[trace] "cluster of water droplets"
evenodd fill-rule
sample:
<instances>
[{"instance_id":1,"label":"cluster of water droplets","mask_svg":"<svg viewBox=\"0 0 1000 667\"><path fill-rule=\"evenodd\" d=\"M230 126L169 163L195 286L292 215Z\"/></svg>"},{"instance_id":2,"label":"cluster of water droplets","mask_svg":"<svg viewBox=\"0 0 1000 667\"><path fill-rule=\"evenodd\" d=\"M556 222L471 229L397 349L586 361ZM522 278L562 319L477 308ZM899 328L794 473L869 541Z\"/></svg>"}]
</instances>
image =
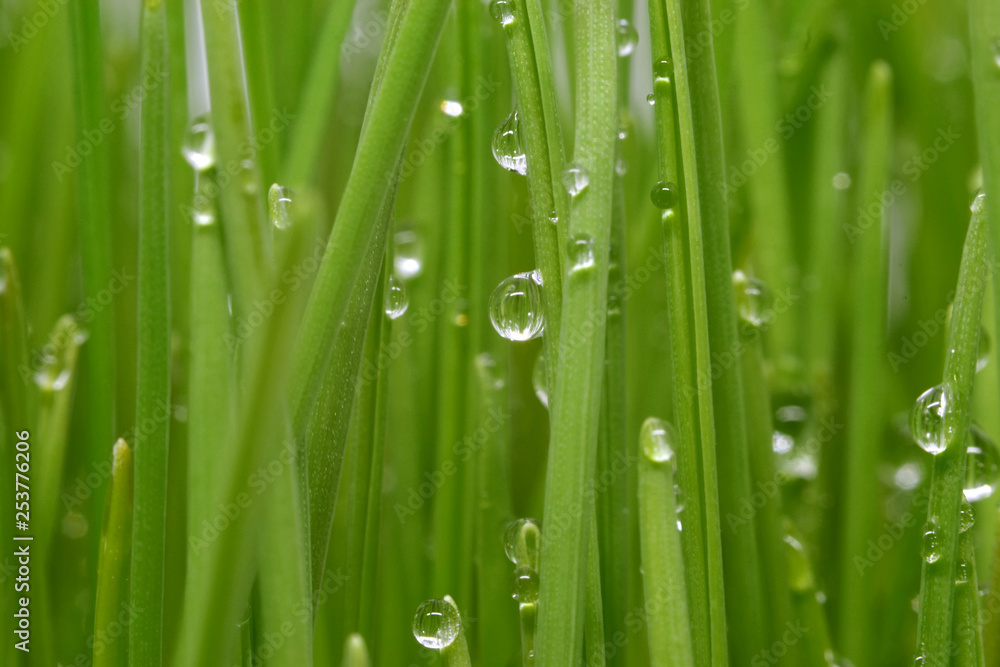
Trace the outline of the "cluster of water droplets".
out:
<instances>
[{"instance_id":1,"label":"cluster of water droplets","mask_svg":"<svg viewBox=\"0 0 1000 667\"><path fill-rule=\"evenodd\" d=\"M492 149L493 155L498 164L505 169L525 176L527 170L527 159L521 143L520 130L520 121L518 113L515 109L497 129L492 140Z\"/></svg>"},{"instance_id":2,"label":"cluster of water droplets","mask_svg":"<svg viewBox=\"0 0 1000 667\"><path fill-rule=\"evenodd\" d=\"M417 607L412 624L412 631L414 636L419 643L428 648L440 650L452 644L458 636L462 630L460 615L457 607L451 597L447 596L443 599L434 599L426 600Z\"/></svg>"},{"instance_id":3,"label":"cluster of water droplets","mask_svg":"<svg viewBox=\"0 0 1000 667\"><path fill-rule=\"evenodd\" d=\"M503 337L512 341L525 341L541 336L544 327L542 275L537 270L529 272L518 273L503 280L490 296L489 315L494 329Z\"/></svg>"}]
</instances>

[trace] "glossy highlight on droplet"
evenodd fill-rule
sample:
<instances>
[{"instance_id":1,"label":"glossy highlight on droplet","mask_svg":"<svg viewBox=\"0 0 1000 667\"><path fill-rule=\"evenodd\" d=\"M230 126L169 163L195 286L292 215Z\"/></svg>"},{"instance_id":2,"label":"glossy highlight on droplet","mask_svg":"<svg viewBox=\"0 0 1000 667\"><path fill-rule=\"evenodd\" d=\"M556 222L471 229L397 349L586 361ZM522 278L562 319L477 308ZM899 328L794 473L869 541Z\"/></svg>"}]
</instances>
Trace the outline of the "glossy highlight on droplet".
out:
<instances>
[{"instance_id":1,"label":"glossy highlight on droplet","mask_svg":"<svg viewBox=\"0 0 1000 667\"><path fill-rule=\"evenodd\" d=\"M541 335L544 328L543 294L541 277L537 270L516 274L502 281L494 291L490 299L489 312L491 323L498 334L511 341L526 341Z\"/></svg>"}]
</instances>

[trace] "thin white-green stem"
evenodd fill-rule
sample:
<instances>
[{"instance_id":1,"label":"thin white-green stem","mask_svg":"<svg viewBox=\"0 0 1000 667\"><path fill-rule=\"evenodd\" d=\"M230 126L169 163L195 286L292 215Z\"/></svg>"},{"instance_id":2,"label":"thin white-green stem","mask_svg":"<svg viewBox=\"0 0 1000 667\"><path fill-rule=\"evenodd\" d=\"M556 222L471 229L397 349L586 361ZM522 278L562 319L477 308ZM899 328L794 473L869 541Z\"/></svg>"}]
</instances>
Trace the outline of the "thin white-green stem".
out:
<instances>
[{"instance_id":1,"label":"thin white-green stem","mask_svg":"<svg viewBox=\"0 0 1000 667\"><path fill-rule=\"evenodd\" d=\"M109 494L101 532L95 612L95 634L105 632L116 623L121 610L128 602L128 580L131 543L133 486L132 451L124 440L118 440L113 447ZM93 666L98 667L124 667L127 663L126 653L127 641L112 641L101 650L94 649Z\"/></svg>"}]
</instances>

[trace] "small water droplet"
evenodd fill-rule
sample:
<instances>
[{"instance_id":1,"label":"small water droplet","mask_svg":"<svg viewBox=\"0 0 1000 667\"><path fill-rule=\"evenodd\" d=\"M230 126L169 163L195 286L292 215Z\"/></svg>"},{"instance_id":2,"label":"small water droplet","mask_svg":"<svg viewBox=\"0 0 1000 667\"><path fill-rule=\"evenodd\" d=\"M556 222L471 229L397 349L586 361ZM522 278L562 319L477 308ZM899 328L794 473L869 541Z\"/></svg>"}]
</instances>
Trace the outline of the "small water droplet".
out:
<instances>
[{"instance_id":1,"label":"small water droplet","mask_svg":"<svg viewBox=\"0 0 1000 667\"><path fill-rule=\"evenodd\" d=\"M966 561L961 561L956 564L956 574L955 581L956 585L968 584L970 577L970 564Z\"/></svg>"},{"instance_id":2,"label":"small water droplet","mask_svg":"<svg viewBox=\"0 0 1000 667\"><path fill-rule=\"evenodd\" d=\"M412 624L412 631L417 641L427 648L436 649L441 649L450 645L459 634L461 627L460 617L457 608L450 601L439 599L431 599L420 604L416 610Z\"/></svg>"},{"instance_id":3,"label":"small water droplet","mask_svg":"<svg viewBox=\"0 0 1000 667\"><path fill-rule=\"evenodd\" d=\"M647 94L646 100L647 102L650 106L654 106L656 102L655 94L651 92L651 93Z\"/></svg>"},{"instance_id":4,"label":"small water droplet","mask_svg":"<svg viewBox=\"0 0 1000 667\"><path fill-rule=\"evenodd\" d=\"M403 228L395 233L393 239L393 259L394 271L401 279L406 280L418 276L422 270L422 247L420 237L416 230Z\"/></svg>"},{"instance_id":5,"label":"small water droplet","mask_svg":"<svg viewBox=\"0 0 1000 667\"><path fill-rule=\"evenodd\" d=\"M762 326L768 322L772 316L770 291L762 281L745 275L742 271L738 270L733 273L733 280L736 293L737 308L741 319L757 327Z\"/></svg>"},{"instance_id":6,"label":"small water droplet","mask_svg":"<svg viewBox=\"0 0 1000 667\"><path fill-rule=\"evenodd\" d=\"M210 169L215 164L216 156L214 132L207 114L194 118L187 129L182 144L182 153L185 159L197 173Z\"/></svg>"},{"instance_id":7,"label":"small water droplet","mask_svg":"<svg viewBox=\"0 0 1000 667\"><path fill-rule=\"evenodd\" d=\"M291 224L291 211L293 190L275 183L271 185L268 194L268 205L270 221L276 228L284 230L288 228Z\"/></svg>"},{"instance_id":8,"label":"small water droplet","mask_svg":"<svg viewBox=\"0 0 1000 667\"><path fill-rule=\"evenodd\" d=\"M991 340L988 332L986 328L981 326L978 347L978 351L976 369L977 372L981 371L987 366L991 352Z\"/></svg>"},{"instance_id":9,"label":"small water droplet","mask_svg":"<svg viewBox=\"0 0 1000 667\"><path fill-rule=\"evenodd\" d=\"M833 176L832 183L834 188L840 190L845 190L851 186L852 180L849 174L845 172L839 172Z\"/></svg>"},{"instance_id":10,"label":"small water droplet","mask_svg":"<svg viewBox=\"0 0 1000 667\"><path fill-rule=\"evenodd\" d=\"M399 278L394 274L389 276L385 300L385 313L390 319L395 320L402 316L406 311L409 304L408 295L405 286Z\"/></svg>"},{"instance_id":11,"label":"small water droplet","mask_svg":"<svg viewBox=\"0 0 1000 667\"><path fill-rule=\"evenodd\" d=\"M672 183L664 181L659 181L652 189L650 194L652 202L657 208L665 210L674 208L677 200L677 187Z\"/></svg>"},{"instance_id":12,"label":"small water droplet","mask_svg":"<svg viewBox=\"0 0 1000 667\"><path fill-rule=\"evenodd\" d=\"M535 393L539 400L544 406L548 407L548 393L546 371L544 354L540 354L537 359L533 369L532 378L532 382Z\"/></svg>"},{"instance_id":13,"label":"small water droplet","mask_svg":"<svg viewBox=\"0 0 1000 667\"><path fill-rule=\"evenodd\" d=\"M941 550L939 530L937 524L934 520L930 520L925 524L922 542L922 554L924 559L928 564L932 564L938 561L941 556Z\"/></svg>"},{"instance_id":14,"label":"small water droplet","mask_svg":"<svg viewBox=\"0 0 1000 667\"><path fill-rule=\"evenodd\" d=\"M77 512L71 510L65 514L61 523L62 534L69 539L74 540L83 538L89 532L89 524L85 516Z\"/></svg>"},{"instance_id":15,"label":"small water droplet","mask_svg":"<svg viewBox=\"0 0 1000 667\"><path fill-rule=\"evenodd\" d=\"M205 227L213 225L217 219L213 202L208 198L202 195L195 195L194 204L192 208L192 219L195 225Z\"/></svg>"},{"instance_id":16,"label":"small water droplet","mask_svg":"<svg viewBox=\"0 0 1000 667\"><path fill-rule=\"evenodd\" d=\"M256 172L256 165L252 159L245 159L240 164L241 168L240 177L244 194L249 197L255 196L259 190L258 176Z\"/></svg>"},{"instance_id":17,"label":"small water droplet","mask_svg":"<svg viewBox=\"0 0 1000 667\"><path fill-rule=\"evenodd\" d=\"M492 152L498 164L505 169L525 175L527 170L527 162L525 153L521 145L520 134L520 123L517 111L515 109L498 128L494 135L492 145Z\"/></svg>"},{"instance_id":18,"label":"small water droplet","mask_svg":"<svg viewBox=\"0 0 1000 667\"><path fill-rule=\"evenodd\" d=\"M36 384L42 392L47 394L61 391L69 385L71 379L76 351L80 344L79 339L81 331L69 316L64 316L57 324L50 337L50 343L42 348L42 362L34 377Z\"/></svg>"},{"instance_id":19,"label":"small water droplet","mask_svg":"<svg viewBox=\"0 0 1000 667\"><path fill-rule=\"evenodd\" d=\"M970 426L966 468L966 479L964 487L964 496L970 502L977 502L992 496L1000 480L1000 453L995 442L980 428L974 424Z\"/></svg>"},{"instance_id":20,"label":"small water droplet","mask_svg":"<svg viewBox=\"0 0 1000 667\"><path fill-rule=\"evenodd\" d=\"M582 165L577 162L573 162L567 168L563 174L563 184L569 194L574 197L578 195L586 189L589 183L589 175Z\"/></svg>"},{"instance_id":21,"label":"small water droplet","mask_svg":"<svg viewBox=\"0 0 1000 667\"><path fill-rule=\"evenodd\" d=\"M514 20L514 3L510 0L493 0L490 4L490 12L494 19L498 21L501 25L505 27L511 24Z\"/></svg>"},{"instance_id":22,"label":"small water droplet","mask_svg":"<svg viewBox=\"0 0 1000 667\"><path fill-rule=\"evenodd\" d=\"M624 176L628 171L628 165L627 161L622 158L616 159L615 167L615 171L618 176Z\"/></svg>"},{"instance_id":23,"label":"small water droplet","mask_svg":"<svg viewBox=\"0 0 1000 667\"><path fill-rule=\"evenodd\" d=\"M641 440L643 449L643 453L648 460L655 463L665 463L672 462L676 467L674 448L677 438L676 432L672 424L661 419L650 417L643 423Z\"/></svg>"},{"instance_id":24,"label":"small water droplet","mask_svg":"<svg viewBox=\"0 0 1000 667\"><path fill-rule=\"evenodd\" d=\"M893 472L893 485L898 489L902 491L911 491L919 486L923 478L924 472L919 463L911 461L902 464Z\"/></svg>"},{"instance_id":25,"label":"small water droplet","mask_svg":"<svg viewBox=\"0 0 1000 667\"><path fill-rule=\"evenodd\" d=\"M931 388L920 395L916 401L910 415L910 433L919 446L932 455L937 455L944 451L954 434L954 428L952 415L953 407L953 394L949 385L943 384Z\"/></svg>"},{"instance_id":26,"label":"small water droplet","mask_svg":"<svg viewBox=\"0 0 1000 667\"><path fill-rule=\"evenodd\" d=\"M969 501L963 497L960 505L959 520L959 532L962 533L966 532L974 526L975 522L975 514L974 509Z\"/></svg>"},{"instance_id":27,"label":"small water droplet","mask_svg":"<svg viewBox=\"0 0 1000 667\"><path fill-rule=\"evenodd\" d=\"M538 600L539 582L538 573L534 568L527 566L520 566L514 571L512 585L512 597L521 604L535 604Z\"/></svg>"},{"instance_id":28,"label":"small water droplet","mask_svg":"<svg viewBox=\"0 0 1000 667\"><path fill-rule=\"evenodd\" d=\"M440 104L441 111L446 115L450 117L458 117L462 115L464 108L461 102L453 100L443 100Z\"/></svg>"},{"instance_id":29,"label":"small water droplet","mask_svg":"<svg viewBox=\"0 0 1000 667\"><path fill-rule=\"evenodd\" d=\"M638 39L638 35L637 31L627 19L620 19L617 24L616 28L617 34L617 52L620 57L626 57L631 55L635 49Z\"/></svg>"},{"instance_id":30,"label":"small water droplet","mask_svg":"<svg viewBox=\"0 0 1000 667\"><path fill-rule=\"evenodd\" d=\"M509 560L517 565L527 566L537 569L540 552L541 529L539 523L533 518L521 518L509 523L505 533L505 552ZM519 540L523 537L523 545L519 545Z\"/></svg>"},{"instance_id":31,"label":"small water droplet","mask_svg":"<svg viewBox=\"0 0 1000 667\"><path fill-rule=\"evenodd\" d=\"M663 59L654 64L654 78L658 81L665 81L669 82L673 74L673 62L669 59Z\"/></svg>"},{"instance_id":32,"label":"small water droplet","mask_svg":"<svg viewBox=\"0 0 1000 667\"><path fill-rule=\"evenodd\" d=\"M543 294L540 274L537 271L518 273L502 281L490 296L490 318L494 328L502 337L512 341L523 341L538 337L544 329Z\"/></svg>"},{"instance_id":33,"label":"small water droplet","mask_svg":"<svg viewBox=\"0 0 1000 667\"><path fill-rule=\"evenodd\" d=\"M568 246L568 260L571 271L579 271L593 267L595 263L595 257L594 240L592 236L585 234L576 234L569 239Z\"/></svg>"}]
</instances>

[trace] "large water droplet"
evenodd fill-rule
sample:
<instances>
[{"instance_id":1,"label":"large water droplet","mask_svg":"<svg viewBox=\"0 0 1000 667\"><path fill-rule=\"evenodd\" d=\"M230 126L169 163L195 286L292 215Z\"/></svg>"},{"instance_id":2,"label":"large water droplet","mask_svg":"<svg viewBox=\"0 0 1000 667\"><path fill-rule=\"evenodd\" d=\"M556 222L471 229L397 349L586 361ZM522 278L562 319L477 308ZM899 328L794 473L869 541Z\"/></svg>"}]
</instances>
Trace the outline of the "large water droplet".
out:
<instances>
[{"instance_id":1,"label":"large water droplet","mask_svg":"<svg viewBox=\"0 0 1000 667\"><path fill-rule=\"evenodd\" d=\"M677 187L671 182L659 181L653 188L650 194L652 202L656 207L664 210L674 208L677 201Z\"/></svg>"},{"instance_id":2,"label":"large water droplet","mask_svg":"<svg viewBox=\"0 0 1000 667\"><path fill-rule=\"evenodd\" d=\"M393 253L394 271L401 279L405 280L415 277L422 272L422 247L419 234L413 229L405 228L395 232L393 240L394 248Z\"/></svg>"},{"instance_id":3,"label":"large water droplet","mask_svg":"<svg viewBox=\"0 0 1000 667\"><path fill-rule=\"evenodd\" d=\"M385 313L390 319L395 320L402 316L406 311L409 304L408 295L405 286L402 282L395 274L389 276L386 294L385 295Z\"/></svg>"},{"instance_id":4,"label":"large water droplet","mask_svg":"<svg viewBox=\"0 0 1000 667\"><path fill-rule=\"evenodd\" d=\"M460 633L461 625L458 610L450 601L439 599L431 599L420 604L417 609L412 624L412 630L415 638L425 647L435 649L441 649L450 645Z\"/></svg>"},{"instance_id":5,"label":"large water droplet","mask_svg":"<svg viewBox=\"0 0 1000 667\"><path fill-rule=\"evenodd\" d=\"M502 281L494 291L490 299L490 318L494 328L502 337L512 341L524 341L540 336L544 328L543 295L540 273L537 271L518 273Z\"/></svg>"},{"instance_id":6,"label":"large water droplet","mask_svg":"<svg viewBox=\"0 0 1000 667\"><path fill-rule=\"evenodd\" d=\"M512 583L512 597L521 604L534 604L538 601L539 583L538 573L534 568L527 566L518 566L514 572Z\"/></svg>"},{"instance_id":7,"label":"large water droplet","mask_svg":"<svg viewBox=\"0 0 1000 667\"><path fill-rule=\"evenodd\" d=\"M922 540L922 554L924 559L928 564L932 564L938 561L941 556L941 545L940 530L936 522L932 519L925 524Z\"/></svg>"},{"instance_id":8,"label":"large water droplet","mask_svg":"<svg viewBox=\"0 0 1000 667\"><path fill-rule=\"evenodd\" d=\"M944 451L954 433L952 413L953 409L953 392L948 384L942 384L931 388L920 395L916 401L910 415L910 433L919 446L932 455L937 455Z\"/></svg>"},{"instance_id":9,"label":"large water droplet","mask_svg":"<svg viewBox=\"0 0 1000 667\"><path fill-rule=\"evenodd\" d=\"M573 161L564 172L562 178L564 186L569 194L575 197L584 191L587 187L589 183L589 175L583 166L578 162Z\"/></svg>"},{"instance_id":10,"label":"large water droplet","mask_svg":"<svg viewBox=\"0 0 1000 667\"><path fill-rule=\"evenodd\" d=\"M535 363L532 375L532 382L535 393L541 403L548 408L548 392L546 370L544 354L540 354Z\"/></svg>"},{"instance_id":11,"label":"large water droplet","mask_svg":"<svg viewBox=\"0 0 1000 667\"><path fill-rule=\"evenodd\" d=\"M278 229L287 229L291 224L292 190L277 183L271 185L268 194L268 205L270 221Z\"/></svg>"},{"instance_id":12,"label":"large water droplet","mask_svg":"<svg viewBox=\"0 0 1000 667\"><path fill-rule=\"evenodd\" d=\"M517 111L515 109L497 129L494 135L492 145L492 152L498 164L505 169L525 175L527 170L527 162L525 153L521 145L520 134L520 123Z\"/></svg>"},{"instance_id":13,"label":"large water droplet","mask_svg":"<svg viewBox=\"0 0 1000 667\"><path fill-rule=\"evenodd\" d=\"M538 522L531 518L521 518L509 523L505 533L505 552L509 560L516 564L531 567L537 570L540 554L541 529ZM518 543L523 537L523 544Z\"/></svg>"},{"instance_id":14,"label":"large water droplet","mask_svg":"<svg viewBox=\"0 0 1000 667\"><path fill-rule=\"evenodd\" d=\"M192 120L186 131L182 146L182 153L185 159L197 173L210 169L215 164L216 154L214 132L207 114L199 116Z\"/></svg>"},{"instance_id":15,"label":"large water droplet","mask_svg":"<svg viewBox=\"0 0 1000 667\"><path fill-rule=\"evenodd\" d=\"M966 478L964 489L964 496L970 502L977 502L992 496L1000 480L1000 453L995 442L980 428L971 424L969 442L967 451Z\"/></svg>"},{"instance_id":16,"label":"large water droplet","mask_svg":"<svg viewBox=\"0 0 1000 667\"><path fill-rule=\"evenodd\" d=\"M617 52L620 57L626 57L632 54L638 41L638 35L637 31L627 19L620 19L617 24L616 29Z\"/></svg>"},{"instance_id":17,"label":"large water droplet","mask_svg":"<svg viewBox=\"0 0 1000 667\"><path fill-rule=\"evenodd\" d=\"M673 462L676 467L674 447L677 440L676 432L672 424L661 419L650 417L643 424L641 438L643 453L648 460L655 463L664 463Z\"/></svg>"},{"instance_id":18,"label":"large water droplet","mask_svg":"<svg viewBox=\"0 0 1000 667\"><path fill-rule=\"evenodd\" d=\"M594 266L595 262L594 240L592 236L585 234L576 234L569 239L568 246L568 259L571 272L590 268Z\"/></svg>"},{"instance_id":19,"label":"large water droplet","mask_svg":"<svg viewBox=\"0 0 1000 667\"><path fill-rule=\"evenodd\" d=\"M736 292L736 302L739 315L745 321L756 327L760 327L768 322L773 314L771 307L771 298L770 291L762 281L745 275L742 271L738 270L733 273L734 288Z\"/></svg>"},{"instance_id":20,"label":"large water droplet","mask_svg":"<svg viewBox=\"0 0 1000 667\"><path fill-rule=\"evenodd\" d=\"M511 24L515 20L514 9L514 3L510 0L493 0L490 4L490 12L494 19L498 21L501 25L505 27Z\"/></svg>"}]
</instances>

